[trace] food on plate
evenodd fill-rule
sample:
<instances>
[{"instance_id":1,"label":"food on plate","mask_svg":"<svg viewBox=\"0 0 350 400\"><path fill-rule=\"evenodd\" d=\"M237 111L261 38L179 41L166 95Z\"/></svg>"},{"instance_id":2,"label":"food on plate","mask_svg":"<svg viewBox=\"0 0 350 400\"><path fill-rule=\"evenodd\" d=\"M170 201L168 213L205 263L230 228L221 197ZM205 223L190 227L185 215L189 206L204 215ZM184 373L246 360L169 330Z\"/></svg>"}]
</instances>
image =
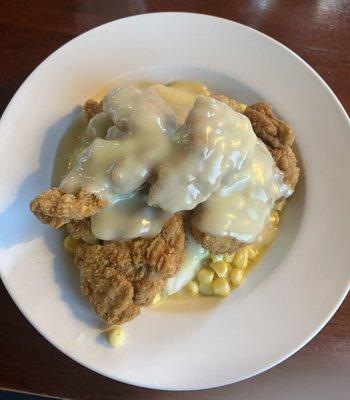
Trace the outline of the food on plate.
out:
<instances>
[{"instance_id":1,"label":"food on plate","mask_svg":"<svg viewBox=\"0 0 350 400\"><path fill-rule=\"evenodd\" d=\"M111 90L101 99L87 101L76 121L62 138L56 157L53 176L53 185L30 202L30 209L42 223L58 228L64 226L68 233L64 242L66 249L74 254L74 262L80 275L81 292L87 297L95 311L109 326L126 322L139 315L142 307L163 302L170 295L181 293L185 296L226 296L243 281L247 273L267 248L277 229L281 212L296 186L300 172L293 149L294 134L289 124L277 117L267 103L244 104L223 94L214 95L202 83L187 81L177 81L166 84L119 86ZM111 345L121 344L124 339L120 330L115 328L108 334Z\"/></svg>"}]
</instances>

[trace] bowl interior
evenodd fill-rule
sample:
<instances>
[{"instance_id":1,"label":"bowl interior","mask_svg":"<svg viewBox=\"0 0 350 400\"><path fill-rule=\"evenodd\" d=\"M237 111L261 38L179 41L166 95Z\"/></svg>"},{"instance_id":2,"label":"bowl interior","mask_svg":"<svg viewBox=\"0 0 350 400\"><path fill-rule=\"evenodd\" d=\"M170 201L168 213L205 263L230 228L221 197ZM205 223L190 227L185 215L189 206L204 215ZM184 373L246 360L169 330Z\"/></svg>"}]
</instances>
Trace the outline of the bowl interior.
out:
<instances>
[{"instance_id":1,"label":"bowl interior","mask_svg":"<svg viewBox=\"0 0 350 400\"><path fill-rule=\"evenodd\" d=\"M23 313L40 332L58 348L82 364L111 378L138 385L164 389L197 389L217 386L241 380L271 367L297 350L321 329L339 305L348 288L350 274L347 265L347 227L350 222L347 201L350 189L346 185L349 168L348 149L350 144L349 123L345 113L335 97L317 75L293 53L264 35L238 24L212 17L189 14L166 13L144 15L113 22L84 34L57 51L35 70L16 94L3 116L0 125L0 169L2 173L0 205L0 250L1 276L9 292ZM70 257L63 251L61 234L39 224L28 211L29 201L48 186L56 148L62 135L78 112L77 106L109 84L120 81L124 83L144 80L167 82L176 79L191 79L204 82L213 92L226 94L247 103L263 100L273 105L277 113L294 127L302 173L296 192L283 213L279 233L271 248L241 287L230 296L211 307L179 313L152 308L143 311L142 316L127 324L127 345L117 351L109 348L100 334L101 324L79 292L79 282ZM329 141L329 132L333 132L333 141ZM328 160L326 167L319 160ZM338 260L334 266L334 251Z\"/></svg>"}]
</instances>

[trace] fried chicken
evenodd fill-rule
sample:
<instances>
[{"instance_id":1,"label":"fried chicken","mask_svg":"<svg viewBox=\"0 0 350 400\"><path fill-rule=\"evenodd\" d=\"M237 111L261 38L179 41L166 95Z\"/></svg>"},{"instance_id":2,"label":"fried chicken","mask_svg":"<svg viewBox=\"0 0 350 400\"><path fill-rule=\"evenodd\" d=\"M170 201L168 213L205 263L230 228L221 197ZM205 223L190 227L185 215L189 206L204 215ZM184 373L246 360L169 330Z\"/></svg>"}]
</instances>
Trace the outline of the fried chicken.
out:
<instances>
[{"instance_id":1,"label":"fried chicken","mask_svg":"<svg viewBox=\"0 0 350 400\"><path fill-rule=\"evenodd\" d=\"M145 306L151 304L156 294L164 287L166 280L177 272L181 264L184 254L185 237L182 213L177 213L169 219L160 233L154 238L149 239L139 238L120 243L108 243L91 245L87 244L78 245L75 256L75 263L80 271L81 291L90 301L96 312L100 316L108 323L123 323L135 317L140 311L140 306Z\"/></svg>"},{"instance_id":2,"label":"fried chicken","mask_svg":"<svg viewBox=\"0 0 350 400\"><path fill-rule=\"evenodd\" d=\"M272 111L272 107L265 103L255 103L245 109L245 114L251 121L253 129L256 134L266 145L269 149L278 167L284 174L284 181L293 189L295 188L300 174L300 169L297 165L297 159L291 147L293 144L295 136L291 126L286 122L277 118Z\"/></svg>"},{"instance_id":3,"label":"fried chicken","mask_svg":"<svg viewBox=\"0 0 350 400\"><path fill-rule=\"evenodd\" d=\"M168 279L176 273L180 267L184 256L185 236L183 221L184 215L180 212L174 215L168 220L160 233L155 238L138 238L119 243L99 241L91 231L91 217L109 204L92 193L81 190L75 194L66 194L56 187L44 192L31 201L30 208L40 221L57 229L66 224L67 231L75 239L81 239L85 242L77 246L74 261L80 272L80 284L82 294L87 297L98 315L109 324L123 323L136 317L140 312L140 307L151 304L156 294L162 291ZM293 189L298 181L299 171L296 158L291 147L295 138L291 127L274 115L270 106L264 103L257 103L245 108L240 103L223 95L213 95L214 98L229 105L234 110L243 113L250 119L255 133L268 147L278 167L284 174L284 180ZM240 245L239 241L233 238L216 236L204 233L191 226L191 231L196 240L213 254L233 253ZM89 120L102 111L102 102L88 100L83 107Z\"/></svg>"},{"instance_id":4,"label":"fried chicken","mask_svg":"<svg viewBox=\"0 0 350 400\"><path fill-rule=\"evenodd\" d=\"M300 169L297 165L297 159L291 147L283 147L281 148L269 148L271 154L274 159L277 166L284 174L284 181L290 188L294 189L298 181L300 173Z\"/></svg>"},{"instance_id":5,"label":"fried chicken","mask_svg":"<svg viewBox=\"0 0 350 400\"><path fill-rule=\"evenodd\" d=\"M81 239L85 242L91 244L95 244L98 240L94 235L91 230L91 221L90 217L80 220L72 220L67 223L66 227L68 232L72 237L72 238L77 240Z\"/></svg>"},{"instance_id":6,"label":"fried chicken","mask_svg":"<svg viewBox=\"0 0 350 400\"><path fill-rule=\"evenodd\" d=\"M42 223L50 225L55 228L58 228L72 220L80 220L95 214L101 209L107 206L107 201L101 199L94 194L83 190L81 190L76 194L71 194L63 193L59 188L52 188L42 193L30 202L30 209Z\"/></svg>"},{"instance_id":7,"label":"fried chicken","mask_svg":"<svg viewBox=\"0 0 350 400\"><path fill-rule=\"evenodd\" d=\"M300 170L298 166L296 157L291 147L294 141L294 134L290 125L286 122L277 118L272 111L272 107L265 103L255 103L245 109L244 113L250 120L255 133L265 144L268 148L278 167L284 174L284 182L294 189L299 178ZM237 239L229 237L220 237L205 233L200 231L191 225L190 228L193 235L199 243L213 254L233 253L239 246ZM227 104L236 111L240 112L239 104L234 100L222 95L212 96Z\"/></svg>"},{"instance_id":8,"label":"fried chicken","mask_svg":"<svg viewBox=\"0 0 350 400\"><path fill-rule=\"evenodd\" d=\"M240 244L237 239L226 236L216 236L206 233L202 232L190 224L190 230L193 236L196 240L199 243L213 254L222 254L226 253L231 254L236 251Z\"/></svg>"},{"instance_id":9,"label":"fried chicken","mask_svg":"<svg viewBox=\"0 0 350 400\"><path fill-rule=\"evenodd\" d=\"M242 106L240 103L233 99L225 95L212 95L210 96L218 100L223 103L227 104L229 106L234 110L238 112L242 112L243 111Z\"/></svg>"}]
</instances>

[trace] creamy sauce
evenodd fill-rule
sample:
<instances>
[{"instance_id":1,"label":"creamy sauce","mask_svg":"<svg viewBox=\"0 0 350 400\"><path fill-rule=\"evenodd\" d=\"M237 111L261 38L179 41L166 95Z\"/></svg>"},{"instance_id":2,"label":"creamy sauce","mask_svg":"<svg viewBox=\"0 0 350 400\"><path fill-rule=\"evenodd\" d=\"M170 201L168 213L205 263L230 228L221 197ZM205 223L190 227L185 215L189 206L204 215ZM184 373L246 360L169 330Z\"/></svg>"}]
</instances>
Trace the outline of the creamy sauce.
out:
<instances>
[{"instance_id":1,"label":"creamy sauce","mask_svg":"<svg viewBox=\"0 0 350 400\"><path fill-rule=\"evenodd\" d=\"M256 240L258 236L262 231L274 205L276 200L282 197L286 197L290 195L291 191L287 186L283 184L283 175L276 167L273 159L264 143L259 140L256 145L254 157L250 165L227 179L229 184L221 187L221 189L213 194L207 201L197 208L191 221L196 228L204 232L209 232L214 235L221 236L230 236L235 238L244 243L250 243Z\"/></svg>"},{"instance_id":2,"label":"creamy sauce","mask_svg":"<svg viewBox=\"0 0 350 400\"><path fill-rule=\"evenodd\" d=\"M90 142L85 134L88 123L88 121L84 111L80 111L77 117L73 121L63 136L60 142L56 153L53 170L52 172L51 183L53 187L58 187L64 177L74 165L77 154L85 147L88 146Z\"/></svg>"},{"instance_id":3,"label":"creamy sauce","mask_svg":"<svg viewBox=\"0 0 350 400\"><path fill-rule=\"evenodd\" d=\"M93 234L98 238L104 240L115 240L116 237L119 240L128 240L139 236L148 237L154 237L160 232L165 222L170 218L170 214L158 208L149 207L146 202L146 194L139 191L129 198L115 202L114 204L102 210L91 218L92 223L91 226Z\"/></svg>"},{"instance_id":4,"label":"creamy sauce","mask_svg":"<svg viewBox=\"0 0 350 400\"><path fill-rule=\"evenodd\" d=\"M208 89L203 85L197 82L189 81L174 81L168 85L158 84L152 85L147 88L148 91L155 92L168 104L175 113L178 125L179 126L183 125L188 114L188 113L193 106L197 96L200 95L209 95L210 93Z\"/></svg>"},{"instance_id":5,"label":"creamy sauce","mask_svg":"<svg viewBox=\"0 0 350 400\"><path fill-rule=\"evenodd\" d=\"M199 96L189 113L184 126L181 130L181 141L184 145L184 153L163 163L160 168L157 181L151 186L148 198L149 205L158 206L172 213L182 210L190 210L194 208L200 203L206 201L212 193L220 188L220 181L224 174L229 172L233 174L245 168L250 162L254 154L257 138L247 117L234 111L227 105L211 97Z\"/></svg>"},{"instance_id":6,"label":"creamy sauce","mask_svg":"<svg viewBox=\"0 0 350 400\"><path fill-rule=\"evenodd\" d=\"M83 111L62 140L56 157L53 184L69 194L84 189L108 200L110 205L92 218L92 231L98 239L120 241L138 237L152 237L158 233L172 213L182 210L194 210L192 222L202 231L216 235L235 237L241 241L249 243L255 240L263 230L268 216L276 200L292 193L283 183L283 178L264 144L258 141L248 118L221 102L208 96L211 92L201 83L186 81L176 81L167 85L157 84L148 84L141 87L119 87L108 92L103 98L103 111L88 121ZM200 261L200 251L190 240L182 276L178 275L169 284L169 292L178 287L177 279L183 283L189 278ZM149 188L147 197L145 187Z\"/></svg>"},{"instance_id":7,"label":"creamy sauce","mask_svg":"<svg viewBox=\"0 0 350 400\"><path fill-rule=\"evenodd\" d=\"M140 187L150 175L151 170L168 156L172 148L170 143L172 134L176 129L175 117L172 112L160 99L131 88L120 88L112 91L104 97L103 104L104 113L112 120L116 129L120 134L118 138L110 140L98 137L78 155L75 166L63 180L61 184L61 189L70 194L82 189L95 193L113 203L118 200L120 194L128 194ZM107 123L103 127L111 128Z\"/></svg>"}]
</instances>

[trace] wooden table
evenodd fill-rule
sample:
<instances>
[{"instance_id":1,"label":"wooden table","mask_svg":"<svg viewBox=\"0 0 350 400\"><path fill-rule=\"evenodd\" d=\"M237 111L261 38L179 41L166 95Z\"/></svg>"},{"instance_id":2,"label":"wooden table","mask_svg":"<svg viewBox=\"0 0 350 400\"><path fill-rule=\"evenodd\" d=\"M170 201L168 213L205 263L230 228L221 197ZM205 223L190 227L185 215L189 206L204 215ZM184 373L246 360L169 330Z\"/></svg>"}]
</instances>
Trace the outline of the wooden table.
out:
<instances>
[{"instance_id":1,"label":"wooden table","mask_svg":"<svg viewBox=\"0 0 350 400\"><path fill-rule=\"evenodd\" d=\"M32 70L53 51L77 35L102 23L130 15L159 11L187 11L210 14L234 20L255 28L279 40L305 59L328 83L348 111L350 107L349 53L350 47L350 0L320 0L316 1L298 0L241 0L237 1L219 0L212 1L178 0L173 2L165 0L52 0L16 0L0 0L0 112L2 112L19 86ZM349 398L350 388L350 297L346 300L328 325L306 346L288 360L271 370L249 380L221 388L198 392L162 392L128 386L100 376L82 367L59 352L36 332L20 313L1 284L0 291L1 312L0 317L0 388L74 399L257 399L335 399L340 400Z\"/></svg>"}]
</instances>

